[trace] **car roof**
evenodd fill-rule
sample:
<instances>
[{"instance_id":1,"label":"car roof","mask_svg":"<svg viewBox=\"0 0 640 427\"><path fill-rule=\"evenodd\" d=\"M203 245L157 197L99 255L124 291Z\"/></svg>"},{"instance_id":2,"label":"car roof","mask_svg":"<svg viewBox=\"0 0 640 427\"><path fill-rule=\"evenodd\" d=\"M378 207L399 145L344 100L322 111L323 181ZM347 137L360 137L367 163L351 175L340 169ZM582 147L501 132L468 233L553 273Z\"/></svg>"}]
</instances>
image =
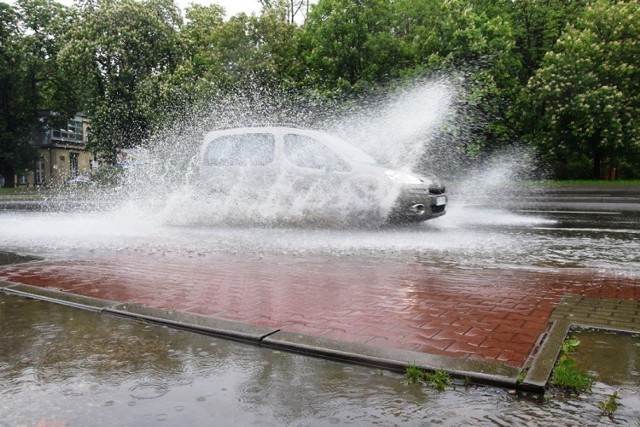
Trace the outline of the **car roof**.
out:
<instances>
[{"instance_id":1,"label":"car roof","mask_svg":"<svg viewBox=\"0 0 640 427\"><path fill-rule=\"evenodd\" d=\"M216 130L209 132L205 135L205 140L209 140L218 136L246 133L277 133L279 134L288 132L305 134L313 131L308 130L291 126L269 125L258 125L254 126L238 127L225 128Z\"/></svg>"}]
</instances>

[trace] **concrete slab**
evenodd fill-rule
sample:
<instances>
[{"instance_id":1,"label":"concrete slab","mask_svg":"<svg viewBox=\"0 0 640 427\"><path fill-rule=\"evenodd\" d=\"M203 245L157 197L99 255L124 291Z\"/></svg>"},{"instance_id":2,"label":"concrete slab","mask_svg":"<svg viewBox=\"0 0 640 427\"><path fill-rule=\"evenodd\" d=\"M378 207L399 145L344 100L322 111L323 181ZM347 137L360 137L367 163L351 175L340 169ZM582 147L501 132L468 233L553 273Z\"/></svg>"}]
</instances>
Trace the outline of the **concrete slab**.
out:
<instances>
[{"instance_id":1,"label":"concrete slab","mask_svg":"<svg viewBox=\"0 0 640 427\"><path fill-rule=\"evenodd\" d=\"M552 327L544 339L542 347L536 356L525 378L519 386L520 389L543 393L562 348L562 345L572 327L592 328L627 333L640 333L640 301L578 296L567 296L555 307L550 316Z\"/></svg>"}]
</instances>

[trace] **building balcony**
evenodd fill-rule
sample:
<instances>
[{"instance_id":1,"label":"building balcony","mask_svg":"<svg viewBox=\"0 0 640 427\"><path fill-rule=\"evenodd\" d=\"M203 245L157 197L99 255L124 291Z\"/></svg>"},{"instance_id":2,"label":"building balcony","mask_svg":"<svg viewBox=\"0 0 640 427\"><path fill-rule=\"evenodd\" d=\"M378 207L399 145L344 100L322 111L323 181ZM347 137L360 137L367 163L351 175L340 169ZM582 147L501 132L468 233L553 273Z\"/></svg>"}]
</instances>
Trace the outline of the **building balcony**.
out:
<instances>
[{"instance_id":1,"label":"building balcony","mask_svg":"<svg viewBox=\"0 0 640 427\"><path fill-rule=\"evenodd\" d=\"M73 132L62 130L53 130L51 133L50 143L54 144L61 143L84 144L83 136L82 133Z\"/></svg>"}]
</instances>

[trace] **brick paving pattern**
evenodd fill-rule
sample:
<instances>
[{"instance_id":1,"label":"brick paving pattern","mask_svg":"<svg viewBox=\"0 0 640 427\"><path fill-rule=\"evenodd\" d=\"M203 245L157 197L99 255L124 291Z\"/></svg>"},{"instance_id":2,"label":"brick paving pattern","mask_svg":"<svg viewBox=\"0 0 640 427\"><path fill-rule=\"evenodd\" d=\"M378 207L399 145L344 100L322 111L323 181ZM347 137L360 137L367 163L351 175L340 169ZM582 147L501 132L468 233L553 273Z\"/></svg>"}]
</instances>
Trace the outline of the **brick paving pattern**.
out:
<instances>
[{"instance_id":1,"label":"brick paving pattern","mask_svg":"<svg viewBox=\"0 0 640 427\"><path fill-rule=\"evenodd\" d=\"M524 365L547 326L553 310L569 297L640 301L640 278L620 276L610 272L574 269L541 270L457 269L453 271L435 266L382 258L266 255L160 255L123 252L98 258L56 262L42 261L0 267L0 279L120 302L135 303L151 307L175 310L294 332L377 346L500 363L517 367Z\"/></svg>"},{"instance_id":2,"label":"brick paving pattern","mask_svg":"<svg viewBox=\"0 0 640 427\"><path fill-rule=\"evenodd\" d=\"M570 296L563 299L556 307L550 316L550 320L569 321L573 323L602 328L640 332L640 300L631 301L602 298L591 298L579 296Z\"/></svg>"}]
</instances>

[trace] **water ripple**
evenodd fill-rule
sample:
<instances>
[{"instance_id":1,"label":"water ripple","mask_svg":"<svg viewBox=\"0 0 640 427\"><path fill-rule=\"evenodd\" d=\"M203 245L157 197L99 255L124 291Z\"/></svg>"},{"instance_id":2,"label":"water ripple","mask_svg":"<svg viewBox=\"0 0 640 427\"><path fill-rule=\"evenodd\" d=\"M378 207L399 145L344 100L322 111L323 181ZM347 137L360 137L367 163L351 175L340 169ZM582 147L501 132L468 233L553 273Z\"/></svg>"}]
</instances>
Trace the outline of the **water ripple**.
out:
<instances>
[{"instance_id":1,"label":"water ripple","mask_svg":"<svg viewBox=\"0 0 640 427\"><path fill-rule=\"evenodd\" d=\"M147 383L135 386L129 389L130 396L137 399L153 399L158 398L163 396L169 392L169 388L166 384L154 383Z\"/></svg>"}]
</instances>

